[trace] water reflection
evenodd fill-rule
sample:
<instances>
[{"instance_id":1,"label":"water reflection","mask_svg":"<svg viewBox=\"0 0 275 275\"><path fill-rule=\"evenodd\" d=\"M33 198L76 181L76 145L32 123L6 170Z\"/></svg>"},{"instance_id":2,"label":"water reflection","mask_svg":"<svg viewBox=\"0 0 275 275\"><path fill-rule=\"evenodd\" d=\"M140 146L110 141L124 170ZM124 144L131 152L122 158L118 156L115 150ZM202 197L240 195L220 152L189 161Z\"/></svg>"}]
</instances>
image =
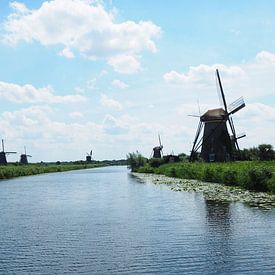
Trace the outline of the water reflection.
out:
<instances>
[{"instance_id":1,"label":"water reflection","mask_svg":"<svg viewBox=\"0 0 275 275\"><path fill-rule=\"evenodd\" d=\"M231 220L232 218L230 208L230 203L223 202L219 202L205 199L206 220L207 230L207 242L209 263L213 265L212 269L216 271L218 274L230 272L232 261L232 257L234 253L232 246L232 238L233 230L231 224Z\"/></svg>"}]
</instances>

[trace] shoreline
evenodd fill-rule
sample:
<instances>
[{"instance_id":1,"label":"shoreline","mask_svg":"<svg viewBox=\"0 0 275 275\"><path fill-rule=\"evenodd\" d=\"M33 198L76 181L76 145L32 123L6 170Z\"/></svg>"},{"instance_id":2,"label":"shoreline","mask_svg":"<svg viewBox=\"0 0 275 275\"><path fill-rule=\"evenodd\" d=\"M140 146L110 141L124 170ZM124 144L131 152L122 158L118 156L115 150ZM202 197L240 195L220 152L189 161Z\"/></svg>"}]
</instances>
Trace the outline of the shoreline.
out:
<instances>
[{"instance_id":1,"label":"shoreline","mask_svg":"<svg viewBox=\"0 0 275 275\"><path fill-rule=\"evenodd\" d=\"M27 165L21 166L19 164L18 166L14 165L0 166L0 181L5 180L12 179L25 176L31 176L50 173L57 173L77 170L90 169L104 167L109 166L111 165L101 164L59 164L61 165L53 164L44 165L38 164L31 164Z\"/></svg>"},{"instance_id":2,"label":"shoreline","mask_svg":"<svg viewBox=\"0 0 275 275\"><path fill-rule=\"evenodd\" d=\"M261 208L267 210L275 210L275 195L270 194L263 192L254 192L246 190L236 186L229 186L217 183L208 182L204 182L197 180L176 178L158 174L142 173L130 173L137 179L144 183L165 184L169 186L171 190L176 191L183 191L188 192L201 193L206 199L215 201L226 202L241 202L249 205L249 206Z\"/></svg>"}]
</instances>

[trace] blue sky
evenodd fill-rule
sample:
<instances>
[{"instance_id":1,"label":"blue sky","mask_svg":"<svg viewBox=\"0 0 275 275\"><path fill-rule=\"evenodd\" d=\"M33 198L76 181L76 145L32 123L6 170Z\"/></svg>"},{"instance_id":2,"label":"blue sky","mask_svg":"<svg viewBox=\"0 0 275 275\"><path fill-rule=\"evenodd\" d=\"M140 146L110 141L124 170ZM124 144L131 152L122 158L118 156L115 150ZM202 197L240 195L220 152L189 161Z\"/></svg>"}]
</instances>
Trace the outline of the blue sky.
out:
<instances>
[{"instance_id":1,"label":"blue sky","mask_svg":"<svg viewBox=\"0 0 275 275\"><path fill-rule=\"evenodd\" d=\"M0 137L5 139L7 149L22 152L25 144L33 156L32 161L72 160L85 158L85 153L93 149L95 159L124 158L127 153L137 150L148 157L157 142L157 134L161 134L165 153L188 153L191 148L198 121L187 114L198 114L197 100L202 111L219 106L214 74L215 69L219 68L228 103L243 95L247 106L234 116L237 132L246 132L247 137L239 142L242 147L249 147L264 143L274 144L275 136L274 124L275 116L275 36L275 1L156 1L150 0L128 1L124 0L102 1L76 0L22 1L17 2L4 0L0 4ZM18 156L10 156L9 160L17 160Z\"/></svg>"}]
</instances>

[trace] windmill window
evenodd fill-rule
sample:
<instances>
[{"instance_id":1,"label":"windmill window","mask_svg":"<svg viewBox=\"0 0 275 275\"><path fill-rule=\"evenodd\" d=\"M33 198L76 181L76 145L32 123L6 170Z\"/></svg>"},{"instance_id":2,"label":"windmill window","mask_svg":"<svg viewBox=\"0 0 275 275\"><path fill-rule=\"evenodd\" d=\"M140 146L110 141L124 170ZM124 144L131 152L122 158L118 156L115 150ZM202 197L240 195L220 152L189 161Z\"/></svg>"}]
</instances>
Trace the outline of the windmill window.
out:
<instances>
[{"instance_id":1,"label":"windmill window","mask_svg":"<svg viewBox=\"0 0 275 275\"><path fill-rule=\"evenodd\" d=\"M213 154L209 154L209 160L210 162L214 162L215 160L215 154L211 153Z\"/></svg>"}]
</instances>

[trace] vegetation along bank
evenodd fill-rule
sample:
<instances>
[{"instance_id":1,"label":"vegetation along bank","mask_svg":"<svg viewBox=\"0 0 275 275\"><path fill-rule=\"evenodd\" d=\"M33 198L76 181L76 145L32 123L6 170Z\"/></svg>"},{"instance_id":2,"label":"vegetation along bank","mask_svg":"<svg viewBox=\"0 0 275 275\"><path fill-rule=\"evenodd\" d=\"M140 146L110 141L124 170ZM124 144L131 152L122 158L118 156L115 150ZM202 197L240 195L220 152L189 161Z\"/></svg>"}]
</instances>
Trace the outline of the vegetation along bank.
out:
<instances>
[{"instance_id":1,"label":"vegetation along bank","mask_svg":"<svg viewBox=\"0 0 275 275\"><path fill-rule=\"evenodd\" d=\"M125 165L125 161L96 161L93 163L86 163L81 161L77 162L59 163L61 162L53 163L47 163L31 164L25 165L13 164L9 164L4 166L0 166L0 179L8 179L23 176L35 175L37 174L57 172L61 172L73 170L87 169L112 165Z\"/></svg>"},{"instance_id":2,"label":"vegetation along bank","mask_svg":"<svg viewBox=\"0 0 275 275\"><path fill-rule=\"evenodd\" d=\"M275 161L243 161L220 163L211 163L197 162L191 163L184 161L176 163L172 163L162 164L162 159L152 159L148 160L140 155L139 153L132 153L128 155L128 164L133 172L161 174L170 177L185 179L192 179L207 182L219 183L230 186L237 186L247 190L259 192L269 192L275 194Z\"/></svg>"}]
</instances>

